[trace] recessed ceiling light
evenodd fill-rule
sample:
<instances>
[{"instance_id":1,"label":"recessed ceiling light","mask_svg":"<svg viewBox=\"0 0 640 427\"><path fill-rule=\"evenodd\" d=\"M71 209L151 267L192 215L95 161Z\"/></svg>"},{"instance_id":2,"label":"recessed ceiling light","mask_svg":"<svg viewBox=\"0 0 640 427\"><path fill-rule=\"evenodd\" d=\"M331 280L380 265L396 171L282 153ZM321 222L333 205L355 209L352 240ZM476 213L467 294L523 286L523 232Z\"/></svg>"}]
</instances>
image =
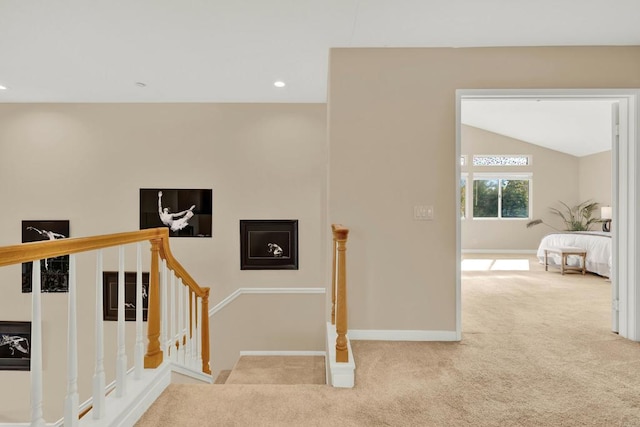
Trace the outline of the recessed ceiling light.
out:
<instances>
[{"instance_id":1,"label":"recessed ceiling light","mask_svg":"<svg viewBox=\"0 0 640 427\"><path fill-rule=\"evenodd\" d=\"M1 85L0 86L0 90L6 90L7 88L5 86Z\"/></svg>"},{"instance_id":2,"label":"recessed ceiling light","mask_svg":"<svg viewBox=\"0 0 640 427\"><path fill-rule=\"evenodd\" d=\"M285 87L285 82L281 81L276 81L275 83L274 81L274 86L280 88Z\"/></svg>"}]
</instances>

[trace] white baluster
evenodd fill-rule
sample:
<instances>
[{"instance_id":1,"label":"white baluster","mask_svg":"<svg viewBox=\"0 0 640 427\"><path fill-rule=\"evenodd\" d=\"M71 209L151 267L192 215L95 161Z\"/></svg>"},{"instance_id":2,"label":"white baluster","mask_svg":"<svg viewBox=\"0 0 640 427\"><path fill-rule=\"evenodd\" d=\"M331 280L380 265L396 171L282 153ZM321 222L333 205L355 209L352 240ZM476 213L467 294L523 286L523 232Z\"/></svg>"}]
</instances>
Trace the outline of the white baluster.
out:
<instances>
[{"instance_id":1,"label":"white baluster","mask_svg":"<svg viewBox=\"0 0 640 427\"><path fill-rule=\"evenodd\" d=\"M168 337L167 336L168 326L167 311L167 300L168 286L167 265L166 260L162 259L162 273L160 286L161 304L161 320L160 341L163 354L167 355L169 347L167 344Z\"/></svg>"},{"instance_id":2,"label":"white baluster","mask_svg":"<svg viewBox=\"0 0 640 427\"><path fill-rule=\"evenodd\" d=\"M177 336L178 356L178 363L184 365L185 361L185 346L183 345L184 319L184 292L181 286L181 282L182 281L178 280L178 332Z\"/></svg>"},{"instance_id":3,"label":"white baluster","mask_svg":"<svg viewBox=\"0 0 640 427\"><path fill-rule=\"evenodd\" d=\"M171 289L170 293L171 307L171 314L170 321L171 325L170 346L170 357L172 362L177 362L177 349L175 346L177 339L176 305L176 276L172 272L171 277Z\"/></svg>"},{"instance_id":4,"label":"white baluster","mask_svg":"<svg viewBox=\"0 0 640 427\"><path fill-rule=\"evenodd\" d=\"M30 376L31 386L31 427L45 427L45 422L43 415L43 388L42 365L42 328L41 305L41 273L40 260L36 260L32 262L32 311L31 344Z\"/></svg>"},{"instance_id":5,"label":"white baluster","mask_svg":"<svg viewBox=\"0 0 640 427\"><path fill-rule=\"evenodd\" d=\"M141 243L137 243L136 287L136 341L134 357L135 359L135 370L134 379L141 379L144 368L144 347L143 324L143 293L142 270L142 266Z\"/></svg>"},{"instance_id":6,"label":"white baluster","mask_svg":"<svg viewBox=\"0 0 640 427\"><path fill-rule=\"evenodd\" d=\"M100 249L97 253L96 270L96 303L95 334L96 356L95 372L93 379L93 408L92 410L94 419L100 419L104 416L105 404L105 392L106 382L104 368L104 344L103 309L103 253Z\"/></svg>"},{"instance_id":7,"label":"white baluster","mask_svg":"<svg viewBox=\"0 0 640 427\"><path fill-rule=\"evenodd\" d=\"M67 367L67 395L65 399L64 422L65 426L73 427L78 425L79 405L79 400L77 380L78 373L77 334L77 315L76 272L76 262L75 255L69 255L69 262L68 302L68 337L67 356L68 360Z\"/></svg>"},{"instance_id":8,"label":"white baluster","mask_svg":"<svg viewBox=\"0 0 640 427\"><path fill-rule=\"evenodd\" d=\"M194 364L197 369L196 361L197 363L197 330L198 332L197 323L197 303L196 296L195 292L190 292L191 298L191 357L191 361L189 366L194 367Z\"/></svg>"},{"instance_id":9,"label":"white baluster","mask_svg":"<svg viewBox=\"0 0 640 427\"><path fill-rule=\"evenodd\" d=\"M195 368L198 370L202 370L202 325L199 323L197 323L198 326L196 336L195 334L196 344L196 356L197 354L196 360L196 364ZM196 319L200 322L202 318L203 309L202 304L202 298L198 297L196 299L199 309L198 311L199 315Z\"/></svg>"},{"instance_id":10,"label":"white baluster","mask_svg":"<svg viewBox=\"0 0 640 427\"><path fill-rule=\"evenodd\" d=\"M117 350L116 369L116 397L123 397L126 393L126 382L127 360L125 349L125 281L124 258L124 246L120 245L119 250L118 290L118 309L117 332L117 342L118 346Z\"/></svg>"},{"instance_id":11,"label":"white baluster","mask_svg":"<svg viewBox=\"0 0 640 427\"><path fill-rule=\"evenodd\" d=\"M185 350L184 366L190 366L191 362L190 329L190 301L189 288L181 282L181 289L185 295L184 300L184 308L185 324L183 332L184 339L183 343Z\"/></svg>"}]
</instances>

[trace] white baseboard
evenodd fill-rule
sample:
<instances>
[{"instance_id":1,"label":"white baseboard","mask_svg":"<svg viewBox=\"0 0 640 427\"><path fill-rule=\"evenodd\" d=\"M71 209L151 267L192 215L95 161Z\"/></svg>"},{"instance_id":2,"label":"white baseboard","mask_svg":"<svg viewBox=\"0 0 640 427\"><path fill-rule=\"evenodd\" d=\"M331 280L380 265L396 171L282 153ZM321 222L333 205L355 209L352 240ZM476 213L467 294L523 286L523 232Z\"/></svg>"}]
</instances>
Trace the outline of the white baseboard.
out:
<instances>
[{"instance_id":1,"label":"white baseboard","mask_svg":"<svg viewBox=\"0 0 640 427\"><path fill-rule=\"evenodd\" d=\"M326 288L239 288L224 299L209 310L209 317L211 317L221 310L227 305L237 298L244 294L326 294Z\"/></svg>"},{"instance_id":2,"label":"white baseboard","mask_svg":"<svg viewBox=\"0 0 640 427\"><path fill-rule=\"evenodd\" d=\"M240 351L240 356L321 356L326 357L326 351Z\"/></svg>"},{"instance_id":3,"label":"white baseboard","mask_svg":"<svg viewBox=\"0 0 640 427\"><path fill-rule=\"evenodd\" d=\"M467 254L471 254L475 253L482 254L536 254L538 249L462 249L460 253Z\"/></svg>"},{"instance_id":4,"label":"white baseboard","mask_svg":"<svg viewBox=\"0 0 640 427\"><path fill-rule=\"evenodd\" d=\"M350 340L367 340L390 341L458 341L456 331L440 331L418 330L348 330L348 336Z\"/></svg>"},{"instance_id":5,"label":"white baseboard","mask_svg":"<svg viewBox=\"0 0 640 427\"><path fill-rule=\"evenodd\" d=\"M207 383L213 383L213 379L211 375L203 373L203 372L195 370L185 366L177 364L172 362L171 365L171 370L176 373L201 381Z\"/></svg>"}]
</instances>

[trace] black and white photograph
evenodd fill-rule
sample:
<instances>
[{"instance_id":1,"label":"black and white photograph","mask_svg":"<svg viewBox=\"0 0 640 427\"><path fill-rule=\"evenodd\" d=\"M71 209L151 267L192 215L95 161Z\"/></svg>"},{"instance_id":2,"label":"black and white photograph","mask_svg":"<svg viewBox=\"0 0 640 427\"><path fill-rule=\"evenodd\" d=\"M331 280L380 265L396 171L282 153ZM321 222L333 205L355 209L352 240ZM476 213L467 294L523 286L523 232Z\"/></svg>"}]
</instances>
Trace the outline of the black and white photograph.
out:
<instances>
[{"instance_id":1,"label":"black and white photograph","mask_svg":"<svg viewBox=\"0 0 640 427\"><path fill-rule=\"evenodd\" d=\"M114 271L105 271L103 274L103 319L106 321L118 321L118 272ZM136 272L125 272L125 308L125 321L136 321L136 285L137 281L136 276ZM147 321L149 286L149 272L142 272L142 288L143 321Z\"/></svg>"},{"instance_id":2,"label":"black and white photograph","mask_svg":"<svg viewBox=\"0 0 640 427\"><path fill-rule=\"evenodd\" d=\"M167 227L171 237L212 237L212 223L213 197L211 189L180 189L149 188L140 190L140 229Z\"/></svg>"},{"instance_id":3,"label":"black and white photograph","mask_svg":"<svg viewBox=\"0 0 640 427\"><path fill-rule=\"evenodd\" d=\"M31 341L31 322L22 322L0 321L0 370L30 370Z\"/></svg>"},{"instance_id":4,"label":"black and white photograph","mask_svg":"<svg viewBox=\"0 0 640 427\"><path fill-rule=\"evenodd\" d=\"M22 223L22 243L63 239L70 237L70 225L69 220L43 220L39 221L29 220L24 220ZM68 255L41 260L41 292L68 292L68 281L69 259ZM22 264L22 293L30 293L32 289L32 262Z\"/></svg>"},{"instance_id":5,"label":"black and white photograph","mask_svg":"<svg viewBox=\"0 0 640 427\"><path fill-rule=\"evenodd\" d=\"M298 270L298 220L240 220L241 270L287 269Z\"/></svg>"}]
</instances>

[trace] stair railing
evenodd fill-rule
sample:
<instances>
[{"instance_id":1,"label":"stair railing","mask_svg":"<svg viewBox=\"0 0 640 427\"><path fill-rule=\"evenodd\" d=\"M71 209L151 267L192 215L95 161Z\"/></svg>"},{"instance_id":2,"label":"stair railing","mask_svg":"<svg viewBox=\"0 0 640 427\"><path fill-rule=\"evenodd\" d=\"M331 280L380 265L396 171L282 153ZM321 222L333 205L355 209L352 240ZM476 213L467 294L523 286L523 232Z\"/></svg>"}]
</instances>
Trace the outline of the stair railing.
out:
<instances>
[{"instance_id":1,"label":"stair railing","mask_svg":"<svg viewBox=\"0 0 640 427\"><path fill-rule=\"evenodd\" d=\"M30 362L31 388L31 426L44 426L43 407L41 261L69 254L67 349L68 353L67 374L67 394L64 401L64 418L55 425L78 426L80 412L85 415L91 407L92 418L96 420L107 418L118 420L119 414L109 414L109 402L105 403L105 394L114 388L113 384L105 387L103 315L103 249L118 247L118 307L116 376L115 383L115 399L127 396L127 384L141 379L145 373L163 365L166 355L172 366L210 374L209 353L209 327L208 306L209 288L201 288L170 252L168 228L158 228L131 232L80 238L71 238L0 247L0 267L33 261ZM93 397L79 406L78 381L78 359L76 254L96 251L95 372L93 376ZM133 368L128 369L125 351L125 299L124 246L135 243L137 247L136 284L136 341ZM146 354L144 348L142 305L143 293L141 259L141 242L150 241L151 251L148 298ZM122 412L122 401L112 405L114 410ZM172 310L168 314L168 302Z\"/></svg>"},{"instance_id":2,"label":"stair railing","mask_svg":"<svg viewBox=\"0 0 640 427\"><path fill-rule=\"evenodd\" d=\"M348 315L347 304L346 256L346 245L348 237L349 229L337 224L332 224L333 240L333 257L332 280L332 302L331 319L332 323L335 327L337 335L336 342L336 363L348 362L349 358L347 334L348 325L347 320Z\"/></svg>"}]
</instances>

